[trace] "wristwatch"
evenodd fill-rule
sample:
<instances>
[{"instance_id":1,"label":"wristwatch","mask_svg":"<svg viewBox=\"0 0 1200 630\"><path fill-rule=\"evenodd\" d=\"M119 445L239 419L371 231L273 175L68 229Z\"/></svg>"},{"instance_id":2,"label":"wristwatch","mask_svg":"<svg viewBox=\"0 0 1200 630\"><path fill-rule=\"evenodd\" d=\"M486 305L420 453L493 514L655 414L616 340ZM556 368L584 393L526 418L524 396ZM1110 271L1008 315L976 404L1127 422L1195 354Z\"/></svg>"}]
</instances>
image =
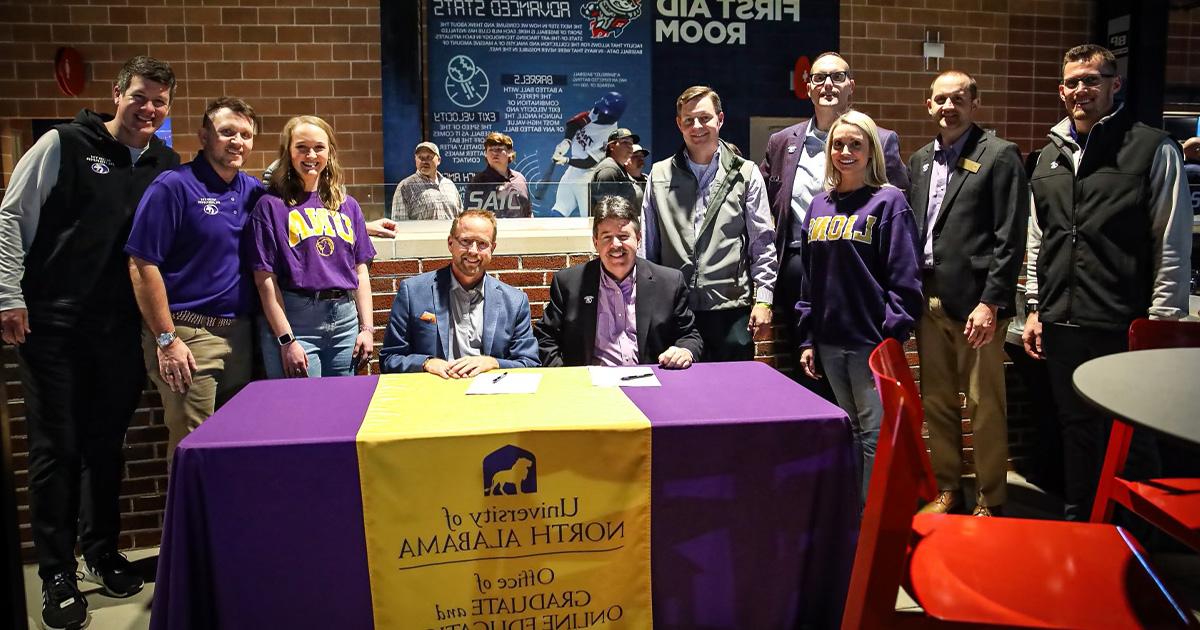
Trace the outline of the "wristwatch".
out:
<instances>
[{"instance_id":1,"label":"wristwatch","mask_svg":"<svg viewBox=\"0 0 1200 630\"><path fill-rule=\"evenodd\" d=\"M159 349L164 349L171 345L177 338L177 335L175 331L169 331L156 336L156 343Z\"/></svg>"},{"instance_id":2,"label":"wristwatch","mask_svg":"<svg viewBox=\"0 0 1200 630\"><path fill-rule=\"evenodd\" d=\"M278 346L282 347L292 342L295 341L294 335L290 332L289 332L277 337Z\"/></svg>"},{"instance_id":3,"label":"wristwatch","mask_svg":"<svg viewBox=\"0 0 1200 630\"><path fill-rule=\"evenodd\" d=\"M1025 303L1024 311L1026 316L1038 312L1039 305L1037 301L1031 300Z\"/></svg>"}]
</instances>

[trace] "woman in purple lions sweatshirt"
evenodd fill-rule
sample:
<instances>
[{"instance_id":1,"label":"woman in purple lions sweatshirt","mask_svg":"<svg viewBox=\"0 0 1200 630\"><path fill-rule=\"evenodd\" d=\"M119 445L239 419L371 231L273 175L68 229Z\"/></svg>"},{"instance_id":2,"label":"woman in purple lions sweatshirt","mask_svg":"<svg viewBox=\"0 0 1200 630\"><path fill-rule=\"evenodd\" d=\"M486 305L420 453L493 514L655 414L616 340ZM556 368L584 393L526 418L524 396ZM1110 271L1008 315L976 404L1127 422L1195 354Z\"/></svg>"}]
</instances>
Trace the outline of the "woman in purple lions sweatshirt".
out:
<instances>
[{"instance_id":1,"label":"woman in purple lions sweatshirt","mask_svg":"<svg viewBox=\"0 0 1200 630\"><path fill-rule=\"evenodd\" d=\"M278 167L271 176L269 194L263 196L253 210L243 243L262 303L263 316L259 326L265 368L268 378L350 375L371 356L374 340L372 303L368 264L376 254L367 232L363 214L356 200L346 193L333 130L325 120L315 116L297 116L288 121L282 133Z\"/></svg>"},{"instance_id":2,"label":"woman in purple lions sweatshirt","mask_svg":"<svg viewBox=\"0 0 1200 630\"><path fill-rule=\"evenodd\" d=\"M838 402L850 417L857 447L862 451L861 500L865 503L883 409L868 364L869 353L886 337L905 342L921 312L921 292L914 217L902 192L887 183L883 154L875 123L865 114L851 110L833 122L826 145L826 192L812 199L801 240L805 273L800 300L797 304L802 365L810 377L821 378L815 365L818 357Z\"/></svg>"}]
</instances>

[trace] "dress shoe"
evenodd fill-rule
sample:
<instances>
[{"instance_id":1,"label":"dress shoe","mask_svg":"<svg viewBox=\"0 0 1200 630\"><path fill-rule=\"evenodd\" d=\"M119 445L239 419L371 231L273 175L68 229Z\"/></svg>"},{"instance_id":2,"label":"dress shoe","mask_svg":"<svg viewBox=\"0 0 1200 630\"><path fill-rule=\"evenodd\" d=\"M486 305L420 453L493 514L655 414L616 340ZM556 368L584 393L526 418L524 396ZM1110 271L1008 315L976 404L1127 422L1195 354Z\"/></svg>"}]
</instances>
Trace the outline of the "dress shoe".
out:
<instances>
[{"instance_id":1,"label":"dress shoe","mask_svg":"<svg viewBox=\"0 0 1200 630\"><path fill-rule=\"evenodd\" d=\"M960 502L958 491L942 490L934 500L928 503L920 509L919 513L926 514L944 514L953 510Z\"/></svg>"},{"instance_id":2,"label":"dress shoe","mask_svg":"<svg viewBox=\"0 0 1200 630\"><path fill-rule=\"evenodd\" d=\"M1000 506L986 506L979 504L977 504L972 512L972 516L981 517L997 517L1002 516Z\"/></svg>"}]
</instances>

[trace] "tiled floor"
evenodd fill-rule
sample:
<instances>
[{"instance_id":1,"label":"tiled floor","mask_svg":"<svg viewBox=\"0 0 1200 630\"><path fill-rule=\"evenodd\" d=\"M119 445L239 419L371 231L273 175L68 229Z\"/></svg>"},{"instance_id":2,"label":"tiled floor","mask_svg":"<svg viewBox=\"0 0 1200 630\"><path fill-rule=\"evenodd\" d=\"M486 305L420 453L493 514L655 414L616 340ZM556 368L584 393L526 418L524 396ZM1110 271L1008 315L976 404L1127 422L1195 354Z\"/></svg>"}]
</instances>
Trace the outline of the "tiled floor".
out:
<instances>
[{"instance_id":1,"label":"tiled floor","mask_svg":"<svg viewBox=\"0 0 1200 630\"><path fill-rule=\"evenodd\" d=\"M126 554L147 579L146 587L140 594L128 599L113 599L100 594L96 585L80 582L89 603L90 621L89 630L141 630L149 627L150 604L154 588L152 580L158 549L154 548L134 551ZM1160 553L1152 555L1152 562L1167 579L1173 590L1196 611L1200 611L1200 556L1183 551L1170 553ZM1011 517L1053 519L1061 517L1062 505L1053 497L1042 492L1015 473L1009 473L1009 501L1005 513ZM41 593L35 565L25 567L26 602L30 629L40 629ZM919 609L902 590L898 595L897 609ZM973 496L972 490L967 488L966 496Z\"/></svg>"}]
</instances>

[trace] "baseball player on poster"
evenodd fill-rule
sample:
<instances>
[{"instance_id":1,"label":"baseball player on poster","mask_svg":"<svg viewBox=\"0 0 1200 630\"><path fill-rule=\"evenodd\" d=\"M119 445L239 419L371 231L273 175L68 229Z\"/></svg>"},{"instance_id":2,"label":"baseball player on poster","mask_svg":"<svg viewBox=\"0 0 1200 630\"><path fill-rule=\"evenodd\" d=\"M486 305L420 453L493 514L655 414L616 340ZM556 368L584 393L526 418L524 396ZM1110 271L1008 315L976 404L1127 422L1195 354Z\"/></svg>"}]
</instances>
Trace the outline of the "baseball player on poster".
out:
<instances>
[{"instance_id":1,"label":"baseball player on poster","mask_svg":"<svg viewBox=\"0 0 1200 630\"><path fill-rule=\"evenodd\" d=\"M605 146L609 135L617 129L619 119L624 112L627 104L623 95L614 91L601 96L590 111L581 112L566 122L563 140L556 146L552 159L543 175L535 193L535 198L540 199L558 166L565 164L567 168L560 179L553 211L560 216L579 216L588 210L587 174L605 155Z\"/></svg>"}]
</instances>

